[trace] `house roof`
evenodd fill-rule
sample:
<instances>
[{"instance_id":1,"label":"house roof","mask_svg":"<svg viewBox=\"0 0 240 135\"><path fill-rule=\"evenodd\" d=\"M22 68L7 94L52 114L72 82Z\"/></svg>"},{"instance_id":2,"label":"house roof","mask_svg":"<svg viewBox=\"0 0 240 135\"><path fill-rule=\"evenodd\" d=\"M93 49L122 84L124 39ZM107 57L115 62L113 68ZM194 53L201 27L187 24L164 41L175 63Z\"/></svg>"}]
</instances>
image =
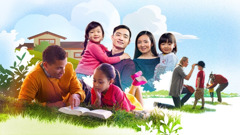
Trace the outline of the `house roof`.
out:
<instances>
[{"instance_id":1,"label":"house roof","mask_svg":"<svg viewBox=\"0 0 240 135\"><path fill-rule=\"evenodd\" d=\"M34 44L32 43L25 43L23 44L18 46L16 49L21 49L21 47L25 47L24 46L28 48L28 50L32 50L34 48Z\"/></svg>"},{"instance_id":2,"label":"house roof","mask_svg":"<svg viewBox=\"0 0 240 135\"><path fill-rule=\"evenodd\" d=\"M60 45L62 48L67 49L79 49L83 50L84 48L84 42L61 42Z\"/></svg>"},{"instance_id":3,"label":"house roof","mask_svg":"<svg viewBox=\"0 0 240 135\"><path fill-rule=\"evenodd\" d=\"M60 46L66 50L83 50L84 48L84 43L82 42L60 42ZM34 49L34 44L32 43L24 43L23 45L19 45L16 49L20 49L21 47L25 46L30 50Z\"/></svg>"},{"instance_id":4,"label":"house roof","mask_svg":"<svg viewBox=\"0 0 240 135\"><path fill-rule=\"evenodd\" d=\"M48 31L47 31L40 33L36 35L35 35L27 38L30 40L37 37L45 34L49 34L60 38L66 40L64 39L68 39L67 38L56 34Z\"/></svg>"}]
</instances>

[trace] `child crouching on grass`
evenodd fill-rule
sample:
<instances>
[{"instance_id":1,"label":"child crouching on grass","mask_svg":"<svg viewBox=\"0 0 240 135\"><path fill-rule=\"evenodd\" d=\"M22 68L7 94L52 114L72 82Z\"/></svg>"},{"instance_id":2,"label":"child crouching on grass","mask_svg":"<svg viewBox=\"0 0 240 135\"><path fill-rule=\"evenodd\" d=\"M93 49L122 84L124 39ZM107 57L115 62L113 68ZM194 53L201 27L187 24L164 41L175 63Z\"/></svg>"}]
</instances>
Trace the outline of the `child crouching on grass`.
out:
<instances>
[{"instance_id":1,"label":"child crouching on grass","mask_svg":"<svg viewBox=\"0 0 240 135\"><path fill-rule=\"evenodd\" d=\"M101 107L104 105L110 107L116 107L116 109L120 109L128 111L135 110L143 110L143 101L141 93L137 86L141 85L146 83L146 81L138 72L134 75L132 77L134 80L130 89L129 93L124 93L120 88L113 84L116 74L114 67L112 65L105 63L103 63L96 68L94 72L93 79L93 87L91 90L91 95L92 93L91 100L91 104L97 107Z\"/></svg>"}]
</instances>

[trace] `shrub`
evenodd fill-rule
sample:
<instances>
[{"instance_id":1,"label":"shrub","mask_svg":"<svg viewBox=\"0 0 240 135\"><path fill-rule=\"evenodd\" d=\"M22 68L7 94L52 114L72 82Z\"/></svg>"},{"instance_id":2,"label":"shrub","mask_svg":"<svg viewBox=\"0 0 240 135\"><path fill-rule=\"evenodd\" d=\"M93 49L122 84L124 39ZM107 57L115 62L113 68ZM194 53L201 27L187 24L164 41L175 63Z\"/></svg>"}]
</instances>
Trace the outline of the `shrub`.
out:
<instances>
[{"instance_id":1,"label":"shrub","mask_svg":"<svg viewBox=\"0 0 240 135\"><path fill-rule=\"evenodd\" d=\"M46 48L50 45L49 42L45 41L43 41L39 44L41 45L36 45L34 48L35 51L43 52Z\"/></svg>"},{"instance_id":2,"label":"shrub","mask_svg":"<svg viewBox=\"0 0 240 135\"><path fill-rule=\"evenodd\" d=\"M25 78L28 71L28 66L20 65L26 54L25 52L21 57L17 56L16 56L20 61L20 62L17 66L16 60L13 65L13 66L9 67L14 70L13 71L6 69L3 68L1 64L0 65L0 93L1 93L7 96L16 97L18 96L20 88Z\"/></svg>"}]
</instances>

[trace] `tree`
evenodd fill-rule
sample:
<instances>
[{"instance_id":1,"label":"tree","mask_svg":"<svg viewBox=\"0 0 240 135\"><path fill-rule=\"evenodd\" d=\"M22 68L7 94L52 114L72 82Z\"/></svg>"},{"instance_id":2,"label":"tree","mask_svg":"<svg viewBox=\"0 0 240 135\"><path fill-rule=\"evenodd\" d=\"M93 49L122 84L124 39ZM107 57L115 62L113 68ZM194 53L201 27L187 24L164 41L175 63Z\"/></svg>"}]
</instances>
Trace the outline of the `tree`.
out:
<instances>
[{"instance_id":1,"label":"tree","mask_svg":"<svg viewBox=\"0 0 240 135\"><path fill-rule=\"evenodd\" d=\"M41 45L35 45L37 46L33 49L36 51L42 52L50 45L48 41L43 41L39 44Z\"/></svg>"}]
</instances>

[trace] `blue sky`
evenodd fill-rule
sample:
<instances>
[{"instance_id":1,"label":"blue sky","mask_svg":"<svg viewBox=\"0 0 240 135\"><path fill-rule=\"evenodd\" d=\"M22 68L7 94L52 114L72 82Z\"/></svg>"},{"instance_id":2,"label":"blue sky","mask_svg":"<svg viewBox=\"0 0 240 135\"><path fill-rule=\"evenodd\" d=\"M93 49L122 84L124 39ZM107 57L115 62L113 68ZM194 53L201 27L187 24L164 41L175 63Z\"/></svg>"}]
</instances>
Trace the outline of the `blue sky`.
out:
<instances>
[{"instance_id":1,"label":"blue sky","mask_svg":"<svg viewBox=\"0 0 240 135\"><path fill-rule=\"evenodd\" d=\"M7 34L14 36L10 40L17 42L21 42L21 38L25 39L25 42L34 42L26 38L47 30L58 34L67 37L67 41L82 41L84 37L84 30L87 24L93 20L99 21L103 26L106 33L103 44L110 49L111 45L110 35L111 36L113 27L120 24L125 24L129 26L133 33L132 43L127 48L126 52L133 56L134 48L134 42L136 34L142 30L148 30L153 33L157 42L162 32L170 31L174 33L177 38L178 50L177 55L179 59L183 56L189 57L189 63L191 64L201 60L205 61L206 65L206 82L210 72L224 75L229 81L229 86L223 91L228 93L232 92L239 93L238 76L240 74L239 69L240 48L238 44L240 40L240 10L237 8L240 3L236 0L214 0L210 1L204 0L197 0L193 1L185 0L130 0L73 0L21 0L9 0L0 3L0 48L1 64L10 63L11 66L12 55L7 55L8 52L12 52L14 46L6 47L13 42L5 42ZM186 81L186 83L194 86L197 72L196 68L190 81ZM187 72L190 70L190 66L184 70ZM5 58L8 56L9 60ZM15 32L10 31L15 30Z\"/></svg>"}]
</instances>

